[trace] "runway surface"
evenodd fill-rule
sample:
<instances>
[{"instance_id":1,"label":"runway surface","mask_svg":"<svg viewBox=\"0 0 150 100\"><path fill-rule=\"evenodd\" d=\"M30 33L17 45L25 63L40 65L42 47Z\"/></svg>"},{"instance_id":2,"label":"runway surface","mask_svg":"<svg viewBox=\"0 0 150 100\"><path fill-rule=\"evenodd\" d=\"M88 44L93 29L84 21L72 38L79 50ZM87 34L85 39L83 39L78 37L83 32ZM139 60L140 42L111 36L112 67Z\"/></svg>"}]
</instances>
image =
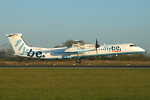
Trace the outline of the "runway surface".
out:
<instances>
[{"instance_id":1,"label":"runway surface","mask_svg":"<svg viewBox=\"0 0 150 100\"><path fill-rule=\"evenodd\" d=\"M51 68L66 69L150 69L150 66L0 66L0 68Z\"/></svg>"}]
</instances>

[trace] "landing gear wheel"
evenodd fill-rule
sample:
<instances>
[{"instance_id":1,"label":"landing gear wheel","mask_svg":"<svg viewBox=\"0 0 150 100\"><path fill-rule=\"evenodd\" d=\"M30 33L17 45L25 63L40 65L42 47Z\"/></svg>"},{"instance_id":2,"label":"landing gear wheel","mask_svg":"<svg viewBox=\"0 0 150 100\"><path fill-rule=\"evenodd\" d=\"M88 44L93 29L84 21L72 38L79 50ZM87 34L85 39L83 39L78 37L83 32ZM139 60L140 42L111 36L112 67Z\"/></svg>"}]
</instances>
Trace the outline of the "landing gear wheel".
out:
<instances>
[{"instance_id":1,"label":"landing gear wheel","mask_svg":"<svg viewBox=\"0 0 150 100\"><path fill-rule=\"evenodd\" d=\"M80 64L82 63L81 58L78 58L77 60L76 58L76 62Z\"/></svg>"}]
</instances>

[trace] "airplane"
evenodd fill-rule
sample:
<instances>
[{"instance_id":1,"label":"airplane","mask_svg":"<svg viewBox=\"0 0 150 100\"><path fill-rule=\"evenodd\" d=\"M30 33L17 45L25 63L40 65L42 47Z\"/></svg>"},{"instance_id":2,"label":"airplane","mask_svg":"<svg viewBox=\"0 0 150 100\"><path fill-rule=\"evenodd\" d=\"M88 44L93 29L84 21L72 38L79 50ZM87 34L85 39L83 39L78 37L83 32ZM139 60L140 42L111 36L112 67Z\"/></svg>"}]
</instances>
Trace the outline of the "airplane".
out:
<instances>
[{"instance_id":1,"label":"airplane","mask_svg":"<svg viewBox=\"0 0 150 100\"><path fill-rule=\"evenodd\" d=\"M73 45L69 47L54 48L50 48L32 47L28 46L24 40L21 38L22 34L6 34L13 48L15 53L14 55L22 57L38 58L41 59L62 59L73 58L77 58L76 61L77 63L81 64L82 62L81 58L84 57L100 56L109 55L113 55L126 54L139 53L144 52L146 51L142 48L132 43L121 44L107 45L105 44L100 46L98 43L97 38L95 44L84 44L77 40L75 41Z\"/></svg>"}]
</instances>

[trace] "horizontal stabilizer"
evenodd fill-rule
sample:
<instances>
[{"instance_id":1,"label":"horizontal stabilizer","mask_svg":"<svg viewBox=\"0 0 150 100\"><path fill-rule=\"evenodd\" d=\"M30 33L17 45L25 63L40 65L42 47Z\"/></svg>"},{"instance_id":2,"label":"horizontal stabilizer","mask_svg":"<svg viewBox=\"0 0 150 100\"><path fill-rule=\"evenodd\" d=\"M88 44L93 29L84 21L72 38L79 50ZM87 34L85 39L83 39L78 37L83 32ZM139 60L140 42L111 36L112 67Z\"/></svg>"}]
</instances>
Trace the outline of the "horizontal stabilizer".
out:
<instances>
[{"instance_id":1,"label":"horizontal stabilizer","mask_svg":"<svg viewBox=\"0 0 150 100\"><path fill-rule=\"evenodd\" d=\"M7 37L18 36L22 36L22 34L6 34Z\"/></svg>"}]
</instances>

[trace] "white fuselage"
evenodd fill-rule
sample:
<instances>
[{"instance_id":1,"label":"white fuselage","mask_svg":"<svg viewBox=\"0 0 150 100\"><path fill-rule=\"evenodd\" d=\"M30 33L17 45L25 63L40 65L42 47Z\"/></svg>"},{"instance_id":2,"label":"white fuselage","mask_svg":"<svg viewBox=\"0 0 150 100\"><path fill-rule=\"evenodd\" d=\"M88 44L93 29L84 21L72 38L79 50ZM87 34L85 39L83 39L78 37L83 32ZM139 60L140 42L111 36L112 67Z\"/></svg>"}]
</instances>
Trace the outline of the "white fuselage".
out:
<instances>
[{"instance_id":1,"label":"white fuselage","mask_svg":"<svg viewBox=\"0 0 150 100\"><path fill-rule=\"evenodd\" d=\"M127 54L133 53L137 53L144 52L145 50L131 43L127 43L129 44L123 44L107 45L101 45L98 49L97 47L97 52L95 49L95 45L93 44L85 44L84 46L80 47L72 47L66 48L68 47L58 48L42 48L30 47L30 51L20 56L29 57L45 59L60 59L73 58L77 58L78 56L83 57L97 56L110 55ZM71 50L68 49L72 48L71 49ZM79 52L76 52L77 51Z\"/></svg>"}]
</instances>

